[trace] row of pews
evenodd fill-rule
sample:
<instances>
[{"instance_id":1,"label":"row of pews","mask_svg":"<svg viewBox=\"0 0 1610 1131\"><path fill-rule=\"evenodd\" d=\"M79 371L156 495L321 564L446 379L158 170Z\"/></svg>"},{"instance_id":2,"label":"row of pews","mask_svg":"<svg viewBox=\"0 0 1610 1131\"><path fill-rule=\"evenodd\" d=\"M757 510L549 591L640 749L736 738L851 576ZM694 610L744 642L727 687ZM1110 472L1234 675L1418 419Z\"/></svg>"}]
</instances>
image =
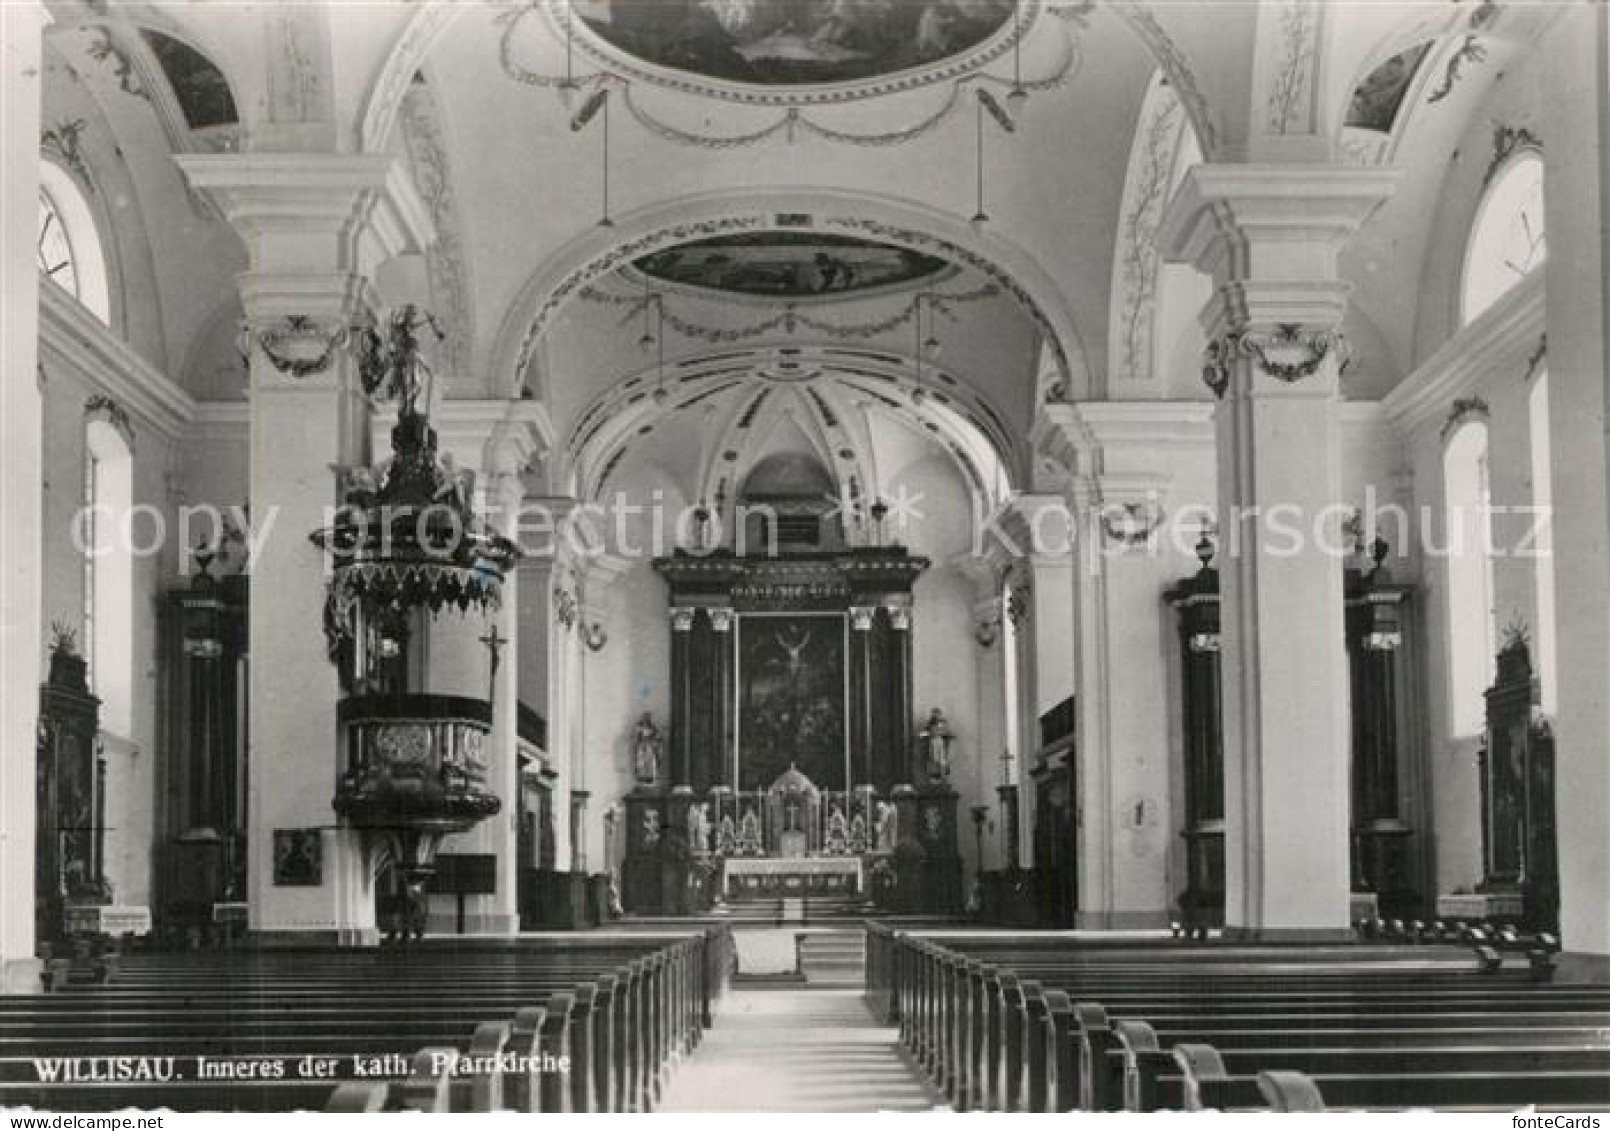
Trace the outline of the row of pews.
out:
<instances>
[{"instance_id":1,"label":"row of pews","mask_svg":"<svg viewBox=\"0 0 1610 1131\"><path fill-rule=\"evenodd\" d=\"M877 1016L900 1027L901 1039L918 1064L960 1110L1032 1111L1508 1109L1602 1110L1610 1106L1610 985L1546 982L1532 944L1500 952L1486 936L1477 945L1368 943L1304 948L1184 943L1104 944L1016 933L916 934L868 923L868 1002Z\"/></svg>"},{"instance_id":2,"label":"row of pews","mask_svg":"<svg viewBox=\"0 0 1610 1131\"><path fill-rule=\"evenodd\" d=\"M204 954L123 956L111 979L54 977L54 993L0 997L0 1106L87 1113L128 1107L185 1111L382 1110L584 1112L653 1110L677 1064L697 1045L734 962L730 929L720 925L689 932L430 942L405 948L256 950Z\"/></svg>"}]
</instances>

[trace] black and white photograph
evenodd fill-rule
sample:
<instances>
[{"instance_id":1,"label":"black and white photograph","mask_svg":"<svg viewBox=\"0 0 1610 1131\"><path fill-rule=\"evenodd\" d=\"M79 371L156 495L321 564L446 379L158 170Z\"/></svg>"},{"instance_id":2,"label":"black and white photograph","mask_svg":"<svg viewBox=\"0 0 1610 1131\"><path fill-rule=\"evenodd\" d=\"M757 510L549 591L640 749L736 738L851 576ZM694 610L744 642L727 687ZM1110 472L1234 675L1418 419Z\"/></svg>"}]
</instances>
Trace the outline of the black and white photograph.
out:
<instances>
[{"instance_id":1,"label":"black and white photograph","mask_svg":"<svg viewBox=\"0 0 1610 1131\"><path fill-rule=\"evenodd\" d=\"M1610 0L0 0L0 1115L10 1125L157 1131L204 1118L520 1114L1069 1113L1099 1120L1184 1113L1434 1113L1472 1127L1592 1131L1610 1120Z\"/></svg>"}]
</instances>

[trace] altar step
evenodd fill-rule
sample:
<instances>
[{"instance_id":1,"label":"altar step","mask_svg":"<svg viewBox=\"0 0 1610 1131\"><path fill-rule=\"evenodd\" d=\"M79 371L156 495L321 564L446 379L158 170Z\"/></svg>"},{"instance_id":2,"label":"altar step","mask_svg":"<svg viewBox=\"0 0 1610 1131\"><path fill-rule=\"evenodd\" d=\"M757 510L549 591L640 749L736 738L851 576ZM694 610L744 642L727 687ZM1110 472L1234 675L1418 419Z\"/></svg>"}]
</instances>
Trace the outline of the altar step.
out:
<instances>
[{"instance_id":1,"label":"altar step","mask_svg":"<svg viewBox=\"0 0 1610 1131\"><path fill-rule=\"evenodd\" d=\"M777 926L842 921L860 921L877 912L867 902L856 896L811 896L800 897L737 896L725 902L715 914L736 924L749 923L765 923Z\"/></svg>"},{"instance_id":2,"label":"altar step","mask_svg":"<svg viewBox=\"0 0 1610 1131\"><path fill-rule=\"evenodd\" d=\"M807 985L815 987L864 987L866 977L865 932L860 930L818 930L799 934L798 940L799 969Z\"/></svg>"}]
</instances>

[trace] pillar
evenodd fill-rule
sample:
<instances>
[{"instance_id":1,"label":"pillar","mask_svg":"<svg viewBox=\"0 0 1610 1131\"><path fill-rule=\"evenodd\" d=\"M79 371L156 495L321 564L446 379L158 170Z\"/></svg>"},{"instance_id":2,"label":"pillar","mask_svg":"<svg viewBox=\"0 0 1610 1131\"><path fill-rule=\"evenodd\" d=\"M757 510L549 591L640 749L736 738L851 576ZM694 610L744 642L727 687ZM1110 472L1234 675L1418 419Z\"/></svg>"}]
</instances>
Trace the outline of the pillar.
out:
<instances>
[{"instance_id":1,"label":"pillar","mask_svg":"<svg viewBox=\"0 0 1610 1131\"><path fill-rule=\"evenodd\" d=\"M336 827L331 805L339 764L337 672L326 656L322 626L326 584L323 561L307 534L328 524L337 493L336 471L370 461L367 410L350 349L335 348L318 372L283 371L263 348L253 348L250 359L250 499L261 550L251 567L250 792L248 863L249 927L255 934L289 940L364 944L376 939L373 876L357 830ZM238 280L246 318L257 332L287 328L292 317L309 319L314 331L331 340L373 303L369 279L380 262L430 242L422 206L392 157L253 153L236 155L184 155L178 160L193 185L214 197L247 246L249 268ZM278 886L273 881L274 830L324 828L322 878L317 886Z\"/></svg>"},{"instance_id":2,"label":"pillar","mask_svg":"<svg viewBox=\"0 0 1610 1131\"><path fill-rule=\"evenodd\" d=\"M615 782L611 779L613 760L619 747L621 721L592 709L588 697L588 672L601 660L606 649L632 646L629 638L609 632L609 598L631 566L631 560L616 554L594 551L577 561L578 609L576 632L579 682L574 691L576 719L572 729L573 741L580 743L577 757L593 761L603 775L582 788L588 791L587 804L572 809L583 816L579 834L582 867L575 869L588 875L604 871L606 841L604 815L614 800Z\"/></svg>"},{"instance_id":3,"label":"pillar","mask_svg":"<svg viewBox=\"0 0 1610 1131\"><path fill-rule=\"evenodd\" d=\"M491 701L493 725L487 741L487 785L503 802L499 812L441 844L442 853L490 855L495 859L495 890L490 894L464 897L466 934L511 935L519 932L518 837L521 798L518 748L519 662L522 630L520 568L505 577L500 607L481 613L447 609L433 619L428 632L429 691ZM478 469L476 508L499 533L516 540L525 491L519 474L538 446L537 430L509 423L507 414L520 408L521 402L476 401L456 406L452 413L436 410L440 450L460 467ZM432 931L448 933L457 929L457 896L441 895L432 898ZM460 375L444 374L449 384Z\"/></svg>"},{"instance_id":4,"label":"pillar","mask_svg":"<svg viewBox=\"0 0 1610 1131\"><path fill-rule=\"evenodd\" d=\"M1337 412L1342 323L1349 290L1336 265L1343 245L1395 186L1395 170L1320 166L1204 165L1191 169L1170 207L1159 240L1169 260L1190 262L1213 277L1217 290L1200 316L1208 339L1203 375L1216 395L1225 756L1226 932L1239 937L1317 939L1345 936L1349 918L1349 740L1342 584L1340 478Z\"/></svg>"},{"instance_id":5,"label":"pillar","mask_svg":"<svg viewBox=\"0 0 1610 1131\"><path fill-rule=\"evenodd\" d=\"M694 629L700 611L694 606L673 606L670 611L671 649L671 688L672 702L668 776L665 784L673 788L691 788L695 705L697 679L694 669Z\"/></svg>"},{"instance_id":6,"label":"pillar","mask_svg":"<svg viewBox=\"0 0 1610 1131\"><path fill-rule=\"evenodd\" d=\"M873 679L872 630L877 608L869 605L854 605L848 609L848 631L847 678L849 686L848 731L852 785L876 784L872 735L873 704L872 695Z\"/></svg>"},{"instance_id":7,"label":"pillar","mask_svg":"<svg viewBox=\"0 0 1610 1131\"><path fill-rule=\"evenodd\" d=\"M701 793L711 786L736 785L732 777L733 752L735 739L735 611L730 607L713 607L707 610L711 630L710 661L712 674L709 683L712 749L709 755L709 779L698 784Z\"/></svg>"},{"instance_id":8,"label":"pillar","mask_svg":"<svg viewBox=\"0 0 1610 1131\"><path fill-rule=\"evenodd\" d=\"M38 383L38 274L35 262L41 109L42 29L50 20L42 3L0 4L0 233L0 276L7 280L0 290L0 526L5 533L6 551L0 566L0 748L7 752L0 764L0 991L37 989L34 926L36 728L43 656L40 546L43 542L41 398Z\"/></svg>"},{"instance_id":9,"label":"pillar","mask_svg":"<svg viewBox=\"0 0 1610 1131\"><path fill-rule=\"evenodd\" d=\"M1610 611L1601 597L1610 590L1610 466L1606 432L1610 374L1610 10L1601 4L1564 7L1543 38L1543 107L1547 130L1545 204L1549 251L1545 272L1553 500L1553 539L1558 611L1557 661L1556 784L1562 944L1568 955L1593 956L1600 974L1610 967L1610 900L1605 899L1605 876L1610 873L1610 839L1605 832L1605 814L1610 811L1610 764L1605 755L1604 736L1610 732Z\"/></svg>"},{"instance_id":10,"label":"pillar","mask_svg":"<svg viewBox=\"0 0 1610 1131\"><path fill-rule=\"evenodd\" d=\"M986 558L964 554L953 561L973 584L975 599L972 606L973 639L976 647L975 732L980 738L975 766L977 779L975 787L967 790L977 803L990 803L997 835L986 838L983 858L976 862L980 870L1006 868L1009 854L1004 849L1009 821L997 789L1008 782L1009 769L1003 761L1007 754L1006 650L1010 641L1005 629L1005 609L999 572Z\"/></svg>"}]
</instances>

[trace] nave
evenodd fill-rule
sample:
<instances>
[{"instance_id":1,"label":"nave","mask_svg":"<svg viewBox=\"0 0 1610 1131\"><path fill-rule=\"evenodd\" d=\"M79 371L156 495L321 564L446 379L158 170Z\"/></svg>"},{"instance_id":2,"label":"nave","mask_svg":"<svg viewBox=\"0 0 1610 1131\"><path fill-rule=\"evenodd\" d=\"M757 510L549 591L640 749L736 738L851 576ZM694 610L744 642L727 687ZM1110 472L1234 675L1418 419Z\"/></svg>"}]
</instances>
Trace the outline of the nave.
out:
<instances>
[{"instance_id":1,"label":"nave","mask_svg":"<svg viewBox=\"0 0 1610 1131\"><path fill-rule=\"evenodd\" d=\"M1555 979L1553 939L1415 923L1413 933L1321 947L1248 946L1132 933L986 931L867 922L864 986L750 977L745 985L734 927L652 928L577 937L347 951L234 952L206 960L130 956L95 969L61 969L52 994L0 998L0 1104L77 1111L167 1107L178 1110L847 1112L945 1109L1005 1112L1259 1110L1599 1111L1610 1105L1610 984ZM1364 931L1397 934L1401 925L1375 924Z\"/></svg>"},{"instance_id":2,"label":"nave","mask_svg":"<svg viewBox=\"0 0 1610 1131\"><path fill-rule=\"evenodd\" d=\"M0 1104L567 1110L872 1105L984 1108L1602 1106L1610 955L1610 248L1610 4L1563 0L363 0L9 0L0 7L0 1024ZM841 1029L876 1087L815 1095ZM718 1090L724 1063L752 1087Z\"/></svg>"}]
</instances>

